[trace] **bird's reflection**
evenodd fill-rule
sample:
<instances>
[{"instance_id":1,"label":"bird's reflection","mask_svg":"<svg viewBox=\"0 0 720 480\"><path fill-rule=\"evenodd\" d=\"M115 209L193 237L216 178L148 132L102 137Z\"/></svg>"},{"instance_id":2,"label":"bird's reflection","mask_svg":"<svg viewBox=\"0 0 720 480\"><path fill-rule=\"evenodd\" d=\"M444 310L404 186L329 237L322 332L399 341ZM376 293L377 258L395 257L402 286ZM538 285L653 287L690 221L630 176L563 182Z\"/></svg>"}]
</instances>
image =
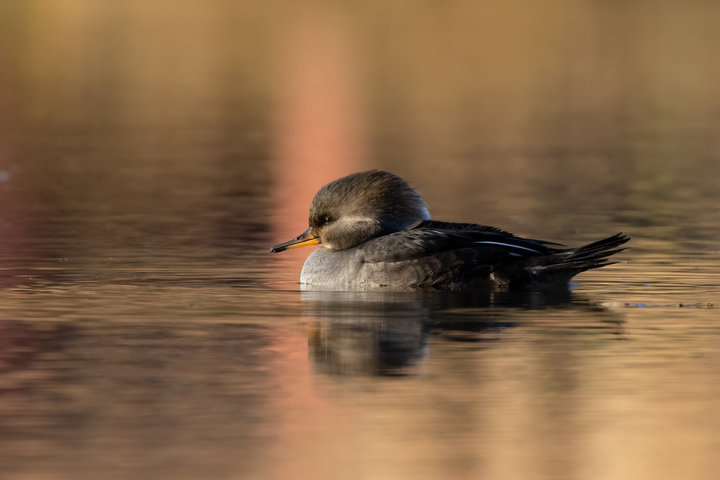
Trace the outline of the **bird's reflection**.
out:
<instances>
[{"instance_id":1,"label":"bird's reflection","mask_svg":"<svg viewBox=\"0 0 720 480\"><path fill-rule=\"evenodd\" d=\"M561 309L571 309L581 315L594 315L588 328L596 330L598 325L615 333L621 333L621 322L614 313L603 309L592 302L569 291L546 293L487 292L483 293L369 291L365 292L338 292L306 291L302 294L305 314L313 319L308 322L309 350L314 369L318 373L341 375L405 375L414 373L413 368L428 355L428 341L433 334L444 341L483 342L498 341L506 330L528 322L528 312Z\"/></svg>"},{"instance_id":2,"label":"bird's reflection","mask_svg":"<svg viewBox=\"0 0 720 480\"><path fill-rule=\"evenodd\" d=\"M430 315L429 307L410 295L379 292L303 292L302 297L306 311L316 319L310 323L309 340L310 354L317 371L338 374L372 374L385 375L402 374L404 367L410 366L425 355Z\"/></svg>"}]
</instances>

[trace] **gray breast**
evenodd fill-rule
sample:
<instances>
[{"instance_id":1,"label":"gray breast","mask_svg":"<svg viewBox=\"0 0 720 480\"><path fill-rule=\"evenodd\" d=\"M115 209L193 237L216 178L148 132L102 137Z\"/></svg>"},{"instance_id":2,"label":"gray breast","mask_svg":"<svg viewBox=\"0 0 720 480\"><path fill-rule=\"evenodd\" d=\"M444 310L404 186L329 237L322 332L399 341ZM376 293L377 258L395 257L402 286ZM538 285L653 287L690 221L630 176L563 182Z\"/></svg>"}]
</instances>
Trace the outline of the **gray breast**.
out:
<instances>
[{"instance_id":1,"label":"gray breast","mask_svg":"<svg viewBox=\"0 0 720 480\"><path fill-rule=\"evenodd\" d=\"M489 269L473 266L471 275L466 271L468 266L461 258L452 253L445 253L401 260L393 259L378 260L376 253L372 254L363 247L339 251L333 251L326 248L320 248L311 253L304 265L301 275L302 289L307 290L367 290L386 287L397 290L428 287L453 290L463 287L469 287L470 283L488 279Z\"/></svg>"},{"instance_id":2,"label":"gray breast","mask_svg":"<svg viewBox=\"0 0 720 480\"><path fill-rule=\"evenodd\" d=\"M361 248L356 248L340 251L333 251L326 248L319 248L310 254L304 265L301 274L301 281L304 290L321 289L344 290L365 290L383 287L409 287L419 282L417 276L413 271L393 262L366 261L366 252Z\"/></svg>"},{"instance_id":3,"label":"gray breast","mask_svg":"<svg viewBox=\"0 0 720 480\"><path fill-rule=\"evenodd\" d=\"M333 251L326 248L318 248L309 255L302 269L300 280L305 289L317 288L342 289L356 288L365 281L361 276L361 272L364 268L365 264L362 251L356 248L340 251Z\"/></svg>"}]
</instances>

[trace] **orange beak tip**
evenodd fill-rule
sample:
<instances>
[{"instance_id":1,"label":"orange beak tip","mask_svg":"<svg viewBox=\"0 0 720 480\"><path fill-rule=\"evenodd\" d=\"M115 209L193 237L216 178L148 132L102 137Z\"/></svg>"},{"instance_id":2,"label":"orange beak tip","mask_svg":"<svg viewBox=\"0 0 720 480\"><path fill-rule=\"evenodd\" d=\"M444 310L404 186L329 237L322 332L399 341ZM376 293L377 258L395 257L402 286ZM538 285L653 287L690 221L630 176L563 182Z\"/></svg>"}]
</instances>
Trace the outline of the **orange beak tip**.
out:
<instances>
[{"instance_id":1,"label":"orange beak tip","mask_svg":"<svg viewBox=\"0 0 720 480\"><path fill-rule=\"evenodd\" d=\"M284 251L289 249L302 247L321 243L320 238L313 236L309 230L292 240L274 246L270 248L270 253L276 253Z\"/></svg>"}]
</instances>

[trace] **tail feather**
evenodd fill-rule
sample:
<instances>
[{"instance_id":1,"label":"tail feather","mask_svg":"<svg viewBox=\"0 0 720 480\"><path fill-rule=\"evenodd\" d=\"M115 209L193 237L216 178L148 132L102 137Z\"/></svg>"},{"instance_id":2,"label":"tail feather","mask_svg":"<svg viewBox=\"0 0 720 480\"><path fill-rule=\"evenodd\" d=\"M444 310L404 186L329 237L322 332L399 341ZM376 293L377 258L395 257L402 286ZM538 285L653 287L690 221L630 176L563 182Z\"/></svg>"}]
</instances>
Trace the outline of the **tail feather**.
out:
<instances>
[{"instance_id":1,"label":"tail feather","mask_svg":"<svg viewBox=\"0 0 720 480\"><path fill-rule=\"evenodd\" d=\"M609 261L609 257L622 251L627 248L617 248L630 240L630 236L623 233L619 233L577 248L555 250L552 254L534 257L532 265L525 264L524 274L520 271L516 271L508 277L510 285L538 286L551 289L553 285L566 285L573 276L584 271L611 265L618 262ZM529 278L523 275L530 274Z\"/></svg>"},{"instance_id":2,"label":"tail feather","mask_svg":"<svg viewBox=\"0 0 720 480\"><path fill-rule=\"evenodd\" d=\"M630 240L631 237L621 232L611 236L574 249L568 250L580 254L598 252L603 252L623 244Z\"/></svg>"},{"instance_id":3,"label":"tail feather","mask_svg":"<svg viewBox=\"0 0 720 480\"><path fill-rule=\"evenodd\" d=\"M573 249L566 250L560 254L560 262L556 265L561 268L564 266L571 270L579 269L578 273L589 269L602 267L608 265L607 258L626 249L624 248L616 248L630 240L629 236L623 233L619 233L614 235L586 245Z\"/></svg>"},{"instance_id":4,"label":"tail feather","mask_svg":"<svg viewBox=\"0 0 720 480\"><path fill-rule=\"evenodd\" d=\"M577 248L562 250L543 259L545 260L541 266L545 271L552 270L565 270L569 272L573 271L576 273L590 269L610 265L607 258L626 249L624 248L616 248L630 240L629 236L623 233L618 233L611 236L588 244Z\"/></svg>"},{"instance_id":5,"label":"tail feather","mask_svg":"<svg viewBox=\"0 0 720 480\"><path fill-rule=\"evenodd\" d=\"M565 265L576 264L590 264L603 263L609 257L615 254L626 250L626 248L620 248L598 252L591 254L577 254L573 252L567 252L571 255L561 257L559 263L553 263L547 266L556 266L561 267Z\"/></svg>"}]
</instances>

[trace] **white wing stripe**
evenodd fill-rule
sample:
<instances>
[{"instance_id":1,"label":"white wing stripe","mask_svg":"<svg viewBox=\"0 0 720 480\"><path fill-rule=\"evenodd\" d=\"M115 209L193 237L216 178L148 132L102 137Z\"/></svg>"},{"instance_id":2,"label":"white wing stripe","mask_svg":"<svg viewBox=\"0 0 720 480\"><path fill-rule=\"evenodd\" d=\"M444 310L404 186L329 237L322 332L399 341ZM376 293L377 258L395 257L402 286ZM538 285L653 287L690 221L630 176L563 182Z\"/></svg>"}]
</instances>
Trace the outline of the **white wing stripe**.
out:
<instances>
[{"instance_id":1,"label":"white wing stripe","mask_svg":"<svg viewBox=\"0 0 720 480\"><path fill-rule=\"evenodd\" d=\"M542 253L538 251L530 248L517 245L498 242L488 241L477 241L472 243L481 244L490 244L508 247L518 249L520 249L535 253Z\"/></svg>"}]
</instances>

